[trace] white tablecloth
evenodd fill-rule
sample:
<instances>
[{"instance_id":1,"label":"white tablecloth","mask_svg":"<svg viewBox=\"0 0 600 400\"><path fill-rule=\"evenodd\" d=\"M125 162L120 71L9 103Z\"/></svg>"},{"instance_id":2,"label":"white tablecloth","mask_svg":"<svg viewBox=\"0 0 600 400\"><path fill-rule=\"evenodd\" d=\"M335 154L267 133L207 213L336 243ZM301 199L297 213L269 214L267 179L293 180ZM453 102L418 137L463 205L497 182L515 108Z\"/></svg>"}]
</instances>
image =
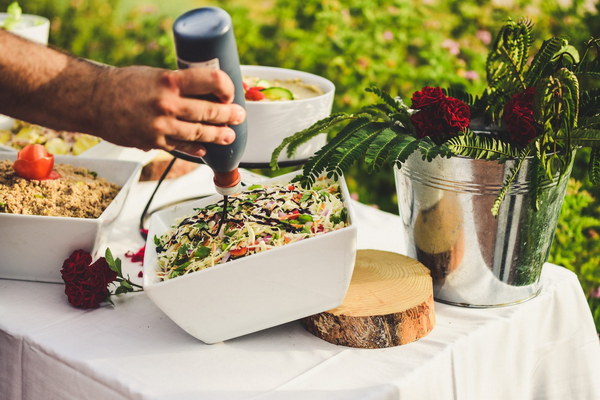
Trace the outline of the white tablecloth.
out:
<instances>
[{"instance_id":1,"label":"white tablecloth","mask_svg":"<svg viewBox=\"0 0 600 400\"><path fill-rule=\"evenodd\" d=\"M575 275L560 267L547 264L542 272L543 290L539 296L520 305L493 309L468 309L436 303L437 325L430 334L417 342L393 348L372 350L347 348L330 344L307 333L297 321L218 344L207 345L186 334L158 309L143 293L121 296L116 301L116 306L84 311L69 307L61 284L0 280L0 399L303 399L437 399L600 399L600 348L589 309ZM398 217L355 202L359 222L358 247L402 252ZM111 236L110 247L117 256L144 244L136 232L139 215L152 189L153 184L141 183L135 187ZM210 173L202 166L197 172L167 183L158 194L156 204L212 190L209 180ZM141 267L126 262L126 270L135 276Z\"/></svg>"}]
</instances>

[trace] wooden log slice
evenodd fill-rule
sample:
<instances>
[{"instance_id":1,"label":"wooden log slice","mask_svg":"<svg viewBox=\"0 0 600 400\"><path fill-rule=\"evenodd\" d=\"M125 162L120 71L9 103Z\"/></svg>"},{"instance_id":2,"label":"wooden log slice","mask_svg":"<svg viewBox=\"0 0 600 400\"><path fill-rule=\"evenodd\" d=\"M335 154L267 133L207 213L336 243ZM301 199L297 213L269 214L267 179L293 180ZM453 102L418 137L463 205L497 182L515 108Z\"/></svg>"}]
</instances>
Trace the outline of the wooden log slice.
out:
<instances>
[{"instance_id":1,"label":"wooden log slice","mask_svg":"<svg viewBox=\"0 0 600 400\"><path fill-rule=\"evenodd\" d=\"M331 343L358 348L385 348L410 343L428 334L434 328L435 320L432 280L429 269L414 259L395 253L376 250L358 250L355 267L348 291L342 304L337 308L307 317L302 321L307 330L316 336Z\"/></svg>"}]
</instances>

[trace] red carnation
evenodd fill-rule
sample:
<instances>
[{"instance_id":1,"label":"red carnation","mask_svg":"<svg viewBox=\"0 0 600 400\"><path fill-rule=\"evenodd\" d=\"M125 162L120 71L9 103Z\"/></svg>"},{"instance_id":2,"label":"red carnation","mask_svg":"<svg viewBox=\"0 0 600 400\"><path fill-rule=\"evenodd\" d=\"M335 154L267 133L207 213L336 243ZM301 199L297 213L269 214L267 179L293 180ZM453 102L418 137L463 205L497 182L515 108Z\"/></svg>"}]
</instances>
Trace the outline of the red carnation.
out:
<instances>
[{"instance_id":1,"label":"red carnation","mask_svg":"<svg viewBox=\"0 0 600 400\"><path fill-rule=\"evenodd\" d=\"M412 109L421 109L435 104L443 100L446 96L443 92L441 88L437 87L424 87L421 91L417 91L413 94L412 99Z\"/></svg>"},{"instance_id":2,"label":"red carnation","mask_svg":"<svg viewBox=\"0 0 600 400\"><path fill-rule=\"evenodd\" d=\"M411 120L417 132L417 137L422 138L426 136L436 137L456 134L459 131L463 131L469 126L470 120L470 109L468 105L458 99L446 96L439 87L437 88L426 87L421 91L415 92L412 97L412 109L420 110L411 116Z\"/></svg>"},{"instance_id":3,"label":"red carnation","mask_svg":"<svg viewBox=\"0 0 600 400\"><path fill-rule=\"evenodd\" d=\"M502 120L503 127L509 134L510 140L520 145L524 146L531 142L539 133L538 125L536 123L534 116L533 106L535 94L535 88L531 87L520 93L513 95L508 103L505 105Z\"/></svg>"},{"instance_id":4,"label":"red carnation","mask_svg":"<svg viewBox=\"0 0 600 400\"><path fill-rule=\"evenodd\" d=\"M65 283L65 290L69 303L78 308L96 308L110 296L108 285L117 279L117 273L111 270L103 257L91 264L92 259L90 254L82 250L76 250L69 258L64 261L61 271L62 277Z\"/></svg>"}]
</instances>

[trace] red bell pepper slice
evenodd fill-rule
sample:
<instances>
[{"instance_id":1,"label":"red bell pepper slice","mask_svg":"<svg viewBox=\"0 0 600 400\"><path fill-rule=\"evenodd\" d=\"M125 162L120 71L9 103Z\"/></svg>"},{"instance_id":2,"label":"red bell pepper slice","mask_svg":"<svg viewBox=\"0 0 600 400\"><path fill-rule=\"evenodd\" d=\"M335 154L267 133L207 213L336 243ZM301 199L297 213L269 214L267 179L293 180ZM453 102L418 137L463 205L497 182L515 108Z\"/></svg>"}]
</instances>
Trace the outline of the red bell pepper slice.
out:
<instances>
[{"instance_id":1,"label":"red bell pepper slice","mask_svg":"<svg viewBox=\"0 0 600 400\"><path fill-rule=\"evenodd\" d=\"M30 180L56 179L60 177L60 174L53 170L54 162L54 156L48 153L43 145L40 144L26 145L18 154L17 159L13 164L13 169L18 176Z\"/></svg>"}]
</instances>

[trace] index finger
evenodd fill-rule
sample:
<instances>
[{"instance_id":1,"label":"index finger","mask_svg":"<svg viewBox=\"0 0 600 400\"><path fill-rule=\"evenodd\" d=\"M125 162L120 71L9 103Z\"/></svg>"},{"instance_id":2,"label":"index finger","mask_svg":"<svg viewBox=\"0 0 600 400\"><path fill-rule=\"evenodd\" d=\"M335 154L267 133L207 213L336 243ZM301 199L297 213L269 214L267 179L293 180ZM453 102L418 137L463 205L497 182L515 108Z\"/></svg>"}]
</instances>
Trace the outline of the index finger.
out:
<instances>
[{"instance_id":1,"label":"index finger","mask_svg":"<svg viewBox=\"0 0 600 400\"><path fill-rule=\"evenodd\" d=\"M223 70L204 68L190 68L182 70L174 71L173 76L176 85L180 90L182 94L188 96L210 94L214 95L223 103L232 103L234 96L234 85L229 76Z\"/></svg>"}]
</instances>

